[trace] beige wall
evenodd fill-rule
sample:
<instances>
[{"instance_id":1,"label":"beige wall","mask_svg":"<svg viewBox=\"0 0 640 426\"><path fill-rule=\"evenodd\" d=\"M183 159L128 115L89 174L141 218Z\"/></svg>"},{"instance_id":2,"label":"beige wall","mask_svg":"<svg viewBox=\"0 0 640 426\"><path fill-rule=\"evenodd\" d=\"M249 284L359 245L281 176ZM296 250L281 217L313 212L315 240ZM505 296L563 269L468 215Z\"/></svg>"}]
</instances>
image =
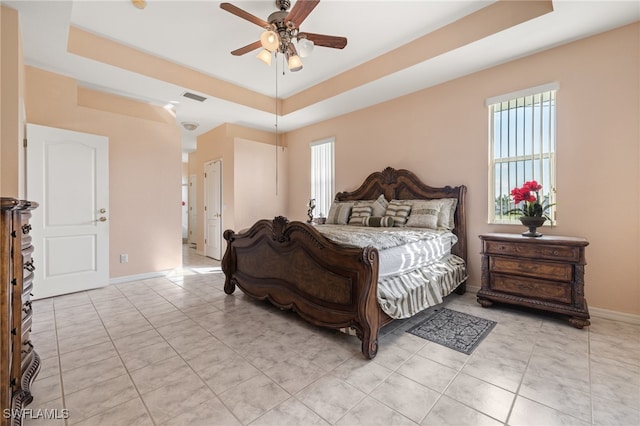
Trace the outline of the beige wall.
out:
<instances>
[{"instance_id":1,"label":"beige wall","mask_svg":"<svg viewBox=\"0 0 640 426\"><path fill-rule=\"evenodd\" d=\"M272 219L276 216L286 216L287 210L287 177L288 149L281 147L276 148L274 145L237 138L234 144L235 151L234 155L235 209L235 230L246 229L261 219ZM276 160L279 165L276 170Z\"/></svg>"},{"instance_id":2,"label":"beige wall","mask_svg":"<svg viewBox=\"0 0 640 426\"><path fill-rule=\"evenodd\" d=\"M197 138L197 151L189 155L189 174L197 177L197 223L196 243L198 252L204 253L204 163L219 159L222 160L223 199L222 222L222 229L238 230L242 227L246 227L249 216L269 217L282 206L286 205L286 200L273 200L258 209L253 208L250 199L255 196L262 198L264 194L275 194L275 179L262 179L271 172L275 177L275 169L270 169L275 163L274 157L276 140L274 134L231 124L223 124ZM279 163L280 171L285 177L279 185L286 185L286 160ZM279 146L286 146L286 139L281 136L278 140ZM288 192L284 188L283 193Z\"/></svg>"},{"instance_id":3,"label":"beige wall","mask_svg":"<svg viewBox=\"0 0 640 426\"><path fill-rule=\"evenodd\" d=\"M222 160L222 230L234 227L234 195L233 186L234 176L233 169L234 153L232 136L227 136L228 125L224 124L202 135L197 138L197 150L189 155L189 174L196 176L197 219L199 223L195 226L196 232L195 240L198 253L204 253L204 163L216 160Z\"/></svg>"},{"instance_id":4,"label":"beige wall","mask_svg":"<svg viewBox=\"0 0 640 426\"><path fill-rule=\"evenodd\" d=\"M1 113L0 122L0 164L0 194L4 197L24 198L24 168L20 166L23 162L22 141L24 137L24 69L18 13L12 9L0 5L0 53L1 57L0 74L0 109Z\"/></svg>"},{"instance_id":5,"label":"beige wall","mask_svg":"<svg viewBox=\"0 0 640 426\"><path fill-rule=\"evenodd\" d=\"M26 103L27 119L29 123L107 136L109 140L110 232L110 276L114 278L167 270L182 266L181 227L181 134L174 118L161 108L92 90L79 88L73 79L32 67L26 67ZM119 264L119 256L122 252L129 254L129 263Z\"/></svg>"},{"instance_id":6,"label":"beige wall","mask_svg":"<svg viewBox=\"0 0 640 426\"><path fill-rule=\"evenodd\" d=\"M411 169L426 183L434 186L467 184L470 285L479 286L480 276L479 234L490 232L522 232L521 226L487 225L488 172L487 168L488 116L485 100L490 97L554 81L561 85L557 95L557 182L558 222L556 227L543 229L545 234L582 236L588 239L585 293L591 307L640 315L640 192L637 187L640 180L640 88L640 23L625 27L508 63L378 105L288 133L289 162L289 215L295 219L303 219L310 186L310 141L336 136L336 191L354 190L370 172L379 171L388 166Z\"/></svg>"}]
</instances>

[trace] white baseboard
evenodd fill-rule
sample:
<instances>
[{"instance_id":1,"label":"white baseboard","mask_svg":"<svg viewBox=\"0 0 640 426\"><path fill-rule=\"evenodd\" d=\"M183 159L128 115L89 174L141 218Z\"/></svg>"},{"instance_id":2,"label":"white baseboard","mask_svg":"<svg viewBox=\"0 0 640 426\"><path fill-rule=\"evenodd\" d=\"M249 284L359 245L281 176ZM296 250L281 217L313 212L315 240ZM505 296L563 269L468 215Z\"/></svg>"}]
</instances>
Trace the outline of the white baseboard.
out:
<instances>
[{"instance_id":1,"label":"white baseboard","mask_svg":"<svg viewBox=\"0 0 640 426\"><path fill-rule=\"evenodd\" d=\"M120 277L110 278L109 285L118 284L134 281L162 277L167 276L172 271L164 271L152 272L146 273Z\"/></svg>"},{"instance_id":2,"label":"white baseboard","mask_svg":"<svg viewBox=\"0 0 640 426\"><path fill-rule=\"evenodd\" d=\"M605 319L618 321L632 324L636 325L640 325L640 315L621 312L600 308L593 307L589 307L589 312L591 317L595 317ZM480 290L480 286L474 286L467 284L467 292L476 294Z\"/></svg>"},{"instance_id":3,"label":"white baseboard","mask_svg":"<svg viewBox=\"0 0 640 426\"><path fill-rule=\"evenodd\" d=\"M618 321L632 324L636 325L640 325L640 315L621 312L609 310L601 308L593 307L589 307L590 316L606 319Z\"/></svg>"},{"instance_id":4,"label":"white baseboard","mask_svg":"<svg viewBox=\"0 0 640 426\"><path fill-rule=\"evenodd\" d=\"M476 294L480 289L480 287L478 286L474 286L467 283L466 290L468 292Z\"/></svg>"}]
</instances>

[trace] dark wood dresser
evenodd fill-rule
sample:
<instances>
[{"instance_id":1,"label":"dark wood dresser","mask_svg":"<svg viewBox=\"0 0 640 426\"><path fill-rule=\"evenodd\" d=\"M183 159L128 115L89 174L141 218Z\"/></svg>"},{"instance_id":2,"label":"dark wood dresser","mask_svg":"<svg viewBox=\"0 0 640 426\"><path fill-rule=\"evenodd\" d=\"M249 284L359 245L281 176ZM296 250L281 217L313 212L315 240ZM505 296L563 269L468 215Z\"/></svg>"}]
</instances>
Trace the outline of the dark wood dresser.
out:
<instances>
[{"instance_id":1,"label":"dark wood dresser","mask_svg":"<svg viewBox=\"0 0 640 426\"><path fill-rule=\"evenodd\" d=\"M482 246L482 275L481 288L477 294L477 300L484 307L488 307L497 302L523 306L569 315L569 322L578 329L590 325L588 308L584 293L585 248L589 243L583 238L552 236L544 236L537 238L524 237L518 234L495 234L480 235Z\"/></svg>"},{"instance_id":2,"label":"dark wood dresser","mask_svg":"<svg viewBox=\"0 0 640 426\"><path fill-rule=\"evenodd\" d=\"M1 223L0 304L0 394L1 401L0 426L16 426L22 424L22 417L16 413L33 400L30 388L40 368L40 360L32 345L30 338L32 319L32 308L30 297L33 284L33 262L29 220L31 216L31 211L37 207L37 203L2 197L1 202Z\"/></svg>"}]
</instances>

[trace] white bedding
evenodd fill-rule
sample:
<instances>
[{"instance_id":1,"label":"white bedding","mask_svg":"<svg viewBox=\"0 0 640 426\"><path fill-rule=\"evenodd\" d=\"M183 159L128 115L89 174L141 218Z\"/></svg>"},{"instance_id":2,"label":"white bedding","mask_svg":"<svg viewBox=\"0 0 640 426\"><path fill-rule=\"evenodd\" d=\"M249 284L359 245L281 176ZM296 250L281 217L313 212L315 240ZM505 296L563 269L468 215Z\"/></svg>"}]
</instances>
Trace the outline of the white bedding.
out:
<instances>
[{"instance_id":1,"label":"white bedding","mask_svg":"<svg viewBox=\"0 0 640 426\"><path fill-rule=\"evenodd\" d=\"M446 255L450 253L452 247L457 241L457 237L449 231L424 230L433 235L433 238L425 239L398 246L385 249L379 250L379 279L394 275L403 274L430 264Z\"/></svg>"},{"instance_id":2,"label":"white bedding","mask_svg":"<svg viewBox=\"0 0 640 426\"><path fill-rule=\"evenodd\" d=\"M378 301L383 311L393 318L408 318L429 307L441 303L444 297L450 293L467 278L465 261L451 253L451 249L457 241L456 235L449 231L420 228L397 227L389 228L369 228L346 225L323 225L316 227L325 237L340 244L359 247L372 246L378 249L379 259Z\"/></svg>"},{"instance_id":3,"label":"white bedding","mask_svg":"<svg viewBox=\"0 0 640 426\"><path fill-rule=\"evenodd\" d=\"M450 253L452 247L457 241L456 235L447 230L434 230L426 228L393 227L389 228L378 228L358 227L351 225L321 225L316 228L327 238L340 244L358 247L372 246L378 249L379 255L379 279L394 275L402 274L426 266Z\"/></svg>"}]
</instances>

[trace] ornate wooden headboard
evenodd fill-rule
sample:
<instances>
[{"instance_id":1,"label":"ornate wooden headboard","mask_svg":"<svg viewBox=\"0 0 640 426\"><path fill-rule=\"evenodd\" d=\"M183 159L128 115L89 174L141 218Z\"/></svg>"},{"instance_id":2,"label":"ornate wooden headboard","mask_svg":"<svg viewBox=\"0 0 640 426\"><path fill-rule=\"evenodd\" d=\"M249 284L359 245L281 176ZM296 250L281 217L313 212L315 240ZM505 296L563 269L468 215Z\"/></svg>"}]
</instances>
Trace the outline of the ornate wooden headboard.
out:
<instances>
[{"instance_id":1,"label":"ornate wooden headboard","mask_svg":"<svg viewBox=\"0 0 640 426\"><path fill-rule=\"evenodd\" d=\"M452 253L467 261L466 209L465 200L466 186L462 185L454 187L449 186L438 188L431 187L425 184L412 172L404 169L396 169L388 167L381 172L375 172L368 176L359 188L351 192L340 192L335 196L335 201L370 200L376 199L382 193L388 201L394 199L399 200L422 199L427 200L445 198L458 198L455 216L455 227L453 232L458 238L458 242L452 249Z\"/></svg>"}]
</instances>

